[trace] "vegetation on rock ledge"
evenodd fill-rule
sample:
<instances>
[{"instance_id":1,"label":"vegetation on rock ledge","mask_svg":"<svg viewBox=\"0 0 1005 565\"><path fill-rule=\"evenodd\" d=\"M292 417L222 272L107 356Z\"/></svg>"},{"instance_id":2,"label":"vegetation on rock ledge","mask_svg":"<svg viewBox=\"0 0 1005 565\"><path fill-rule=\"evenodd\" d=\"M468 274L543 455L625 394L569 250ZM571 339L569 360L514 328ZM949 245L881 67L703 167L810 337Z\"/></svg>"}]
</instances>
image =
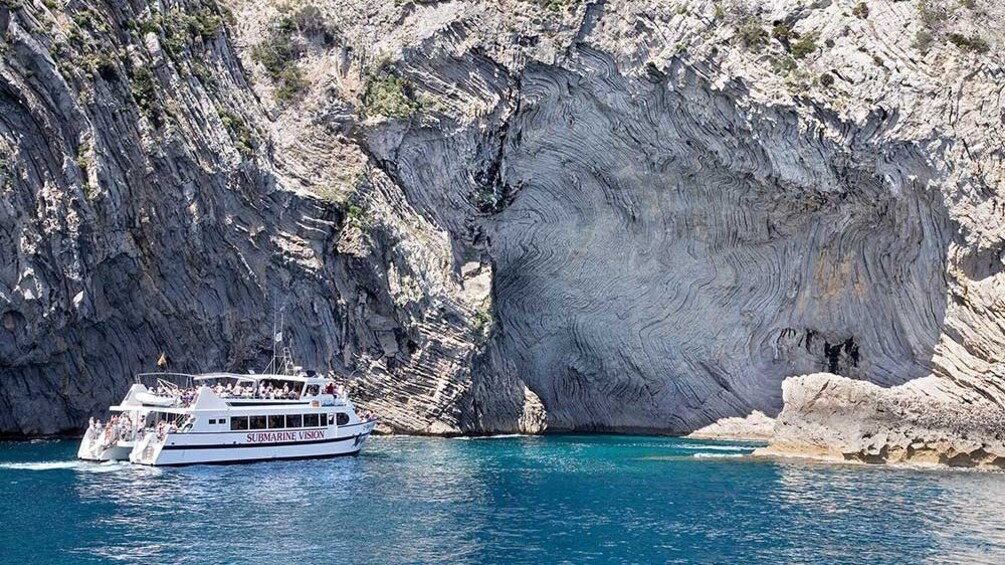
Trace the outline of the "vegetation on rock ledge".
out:
<instances>
[{"instance_id":1,"label":"vegetation on rock ledge","mask_svg":"<svg viewBox=\"0 0 1005 565\"><path fill-rule=\"evenodd\" d=\"M759 21L755 17L751 16L746 19L737 29L737 36L741 42L746 48L756 52L760 50L768 41L768 34Z\"/></svg>"},{"instance_id":2,"label":"vegetation on rock ledge","mask_svg":"<svg viewBox=\"0 0 1005 565\"><path fill-rule=\"evenodd\" d=\"M410 116L420 109L421 105L416 96L411 82L397 74L391 67L389 63L384 62L373 72L367 78L362 101L364 114L368 116L383 116L391 118L402 118Z\"/></svg>"},{"instance_id":3,"label":"vegetation on rock ledge","mask_svg":"<svg viewBox=\"0 0 1005 565\"><path fill-rule=\"evenodd\" d=\"M267 37L252 50L252 58L262 64L270 78L276 85L275 97L282 102L289 101L299 96L307 86L299 61L307 52L307 42L318 40L324 45L330 45L335 39L337 35L335 28L329 24L322 12L316 6L306 5L294 12L283 16L274 24Z\"/></svg>"},{"instance_id":4,"label":"vegetation on rock ledge","mask_svg":"<svg viewBox=\"0 0 1005 565\"><path fill-rule=\"evenodd\" d=\"M816 40L819 36L819 34L815 32L805 34L792 44L791 52L793 57L797 59L801 59L814 52L817 48Z\"/></svg>"},{"instance_id":5,"label":"vegetation on rock ledge","mask_svg":"<svg viewBox=\"0 0 1005 565\"><path fill-rule=\"evenodd\" d=\"M988 43L979 36L967 36L957 33L948 33L947 40L955 45L959 48L968 51L980 53L987 53L990 49Z\"/></svg>"}]
</instances>

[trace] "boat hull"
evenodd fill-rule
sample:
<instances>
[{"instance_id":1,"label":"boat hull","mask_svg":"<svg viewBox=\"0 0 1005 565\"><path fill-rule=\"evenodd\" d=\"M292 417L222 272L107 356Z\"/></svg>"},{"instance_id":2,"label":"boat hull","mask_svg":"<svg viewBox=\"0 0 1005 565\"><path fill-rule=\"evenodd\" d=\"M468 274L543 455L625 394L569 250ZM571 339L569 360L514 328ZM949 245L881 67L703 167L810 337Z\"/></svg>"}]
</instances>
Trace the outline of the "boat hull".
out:
<instances>
[{"instance_id":1,"label":"boat hull","mask_svg":"<svg viewBox=\"0 0 1005 565\"><path fill-rule=\"evenodd\" d=\"M208 436L203 435L171 434L162 442L150 440L138 442L128 458L131 463L154 466L177 466L201 464L219 464L282 460L324 458L358 454L375 426L375 421L348 426L338 431L345 433L330 437L322 437L308 441L293 441L266 443L237 443L227 434Z\"/></svg>"},{"instance_id":2,"label":"boat hull","mask_svg":"<svg viewBox=\"0 0 1005 565\"><path fill-rule=\"evenodd\" d=\"M151 462L133 461L135 463L153 466L180 466L204 464L232 464L284 460L319 459L358 455L362 448L365 438L357 444L355 437L348 437L333 442L328 446L300 446L293 444L287 446L267 447L226 447L211 449L194 449L188 448L162 449L157 457Z\"/></svg>"}]
</instances>

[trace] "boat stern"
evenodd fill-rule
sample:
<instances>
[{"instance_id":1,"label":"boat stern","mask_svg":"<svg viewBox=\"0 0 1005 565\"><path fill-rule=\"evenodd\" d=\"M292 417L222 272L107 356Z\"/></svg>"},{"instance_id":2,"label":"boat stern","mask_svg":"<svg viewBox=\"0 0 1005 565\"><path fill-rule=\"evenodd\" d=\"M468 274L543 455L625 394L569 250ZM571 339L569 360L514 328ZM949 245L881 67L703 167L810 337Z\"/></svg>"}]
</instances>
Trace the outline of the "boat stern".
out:
<instances>
[{"instance_id":1,"label":"boat stern","mask_svg":"<svg viewBox=\"0 0 1005 565\"><path fill-rule=\"evenodd\" d=\"M128 442L120 441L109 444L105 444L100 437L95 439L85 434L78 449L77 458L81 460L98 462L111 461L124 461L129 459L129 455L133 448L132 442Z\"/></svg>"}]
</instances>

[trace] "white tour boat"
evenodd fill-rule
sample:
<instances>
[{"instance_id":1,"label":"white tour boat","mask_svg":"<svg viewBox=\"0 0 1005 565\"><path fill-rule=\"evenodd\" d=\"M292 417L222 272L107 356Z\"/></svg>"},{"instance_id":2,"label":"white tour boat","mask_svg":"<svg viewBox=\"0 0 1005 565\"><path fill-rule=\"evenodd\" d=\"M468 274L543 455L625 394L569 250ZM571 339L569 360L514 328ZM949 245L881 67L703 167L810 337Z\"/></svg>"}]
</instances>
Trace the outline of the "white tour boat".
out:
<instances>
[{"instance_id":1,"label":"white tour boat","mask_svg":"<svg viewBox=\"0 0 1005 565\"><path fill-rule=\"evenodd\" d=\"M281 360L275 357L270 367L277 370L264 374L210 373L194 375L175 373L151 373L138 375L122 402L109 408L115 416L107 423L92 421L79 447L77 458L96 461L121 460L139 464L159 466L328 457L357 454L377 423L375 418L358 416L353 405L332 376L321 376L294 366L286 349Z\"/></svg>"}]
</instances>

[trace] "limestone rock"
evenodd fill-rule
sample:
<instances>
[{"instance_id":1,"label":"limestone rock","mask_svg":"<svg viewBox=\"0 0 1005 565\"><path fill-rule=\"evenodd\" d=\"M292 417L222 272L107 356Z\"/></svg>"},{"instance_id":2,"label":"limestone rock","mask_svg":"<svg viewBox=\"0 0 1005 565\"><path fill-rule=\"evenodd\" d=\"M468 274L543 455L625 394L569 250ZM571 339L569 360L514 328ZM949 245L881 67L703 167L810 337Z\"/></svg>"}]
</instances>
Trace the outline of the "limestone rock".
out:
<instances>
[{"instance_id":1,"label":"limestone rock","mask_svg":"<svg viewBox=\"0 0 1005 565\"><path fill-rule=\"evenodd\" d=\"M686 437L701 439L744 440L766 441L772 437L775 424L775 420L756 410L744 418L732 417L723 418L709 425L690 433Z\"/></svg>"},{"instance_id":2,"label":"limestone rock","mask_svg":"<svg viewBox=\"0 0 1005 565\"><path fill-rule=\"evenodd\" d=\"M944 391L937 379L921 379L898 387L882 388L868 382L856 381L835 375L821 373L787 379L783 385L785 407L779 416L769 446L756 451L755 455L807 457L871 463L891 462L896 463L938 464L951 466L1005 468L1005 442L1001 431L1005 428L1005 409L983 397L961 398Z\"/></svg>"}]
</instances>

